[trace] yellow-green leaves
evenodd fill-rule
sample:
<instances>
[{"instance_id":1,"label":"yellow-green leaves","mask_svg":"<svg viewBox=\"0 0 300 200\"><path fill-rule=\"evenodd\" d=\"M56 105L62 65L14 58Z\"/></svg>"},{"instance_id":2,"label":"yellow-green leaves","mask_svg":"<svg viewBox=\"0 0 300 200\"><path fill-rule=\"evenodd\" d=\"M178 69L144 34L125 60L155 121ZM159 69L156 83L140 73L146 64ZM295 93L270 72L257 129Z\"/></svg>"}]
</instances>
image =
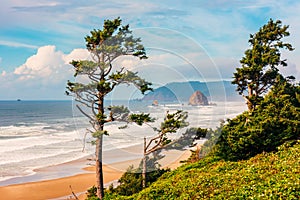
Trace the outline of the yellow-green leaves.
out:
<instances>
[{"instance_id":1,"label":"yellow-green leaves","mask_svg":"<svg viewBox=\"0 0 300 200\"><path fill-rule=\"evenodd\" d=\"M106 115L102 113L98 113L96 116L97 120L98 123L103 124L106 122L107 116Z\"/></svg>"},{"instance_id":2,"label":"yellow-green leaves","mask_svg":"<svg viewBox=\"0 0 300 200\"><path fill-rule=\"evenodd\" d=\"M90 74L94 73L97 69L98 66L100 66L96 63L92 61L85 60L79 61L74 61L74 60L69 64L73 65L75 72L74 77L78 76L79 75Z\"/></svg>"},{"instance_id":3,"label":"yellow-green leaves","mask_svg":"<svg viewBox=\"0 0 300 200\"><path fill-rule=\"evenodd\" d=\"M92 133L92 136L95 138L99 138L103 136L101 135L109 135L107 131L105 130L101 131L96 131Z\"/></svg>"},{"instance_id":4,"label":"yellow-green leaves","mask_svg":"<svg viewBox=\"0 0 300 200\"><path fill-rule=\"evenodd\" d=\"M191 164L185 165L172 172L167 173L157 181L153 183L150 187L131 197L124 197L118 196L111 199L263 199L267 200L272 199L287 199L296 200L300 198L300 164L299 160L300 154L300 142L285 148L276 153L266 153L260 154L248 160L235 162L220 160L216 157L210 156L204 158L198 162Z\"/></svg>"},{"instance_id":5,"label":"yellow-green leaves","mask_svg":"<svg viewBox=\"0 0 300 200\"><path fill-rule=\"evenodd\" d=\"M100 80L97 84L97 88L98 92L102 94L103 95L105 95L112 91L111 83L104 80Z\"/></svg>"},{"instance_id":6,"label":"yellow-green leaves","mask_svg":"<svg viewBox=\"0 0 300 200\"><path fill-rule=\"evenodd\" d=\"M141 126L142 125L145 123L149 122L153 122L155 120L149 116L151 115L149 114L142 113L140 114L131 114L129 117L129 121L131 122L135 122L137 124Z\"/></svg>"},{"instance_id":7,"label":"yellow-green leaves","mask_svg":"<svg viewBox=\"0 0 300 200\"><path fill-rule=\"evenodd\" d=\"M187 112L181 111L183 110L179 110L174 113L167 113L167 114L164 120L161 124L161 131L164 133L171 132L175 132L180 128L182 128L188 126L188 122L184 121L186 120L188 116Z\"/></svg>"}]
</instances>

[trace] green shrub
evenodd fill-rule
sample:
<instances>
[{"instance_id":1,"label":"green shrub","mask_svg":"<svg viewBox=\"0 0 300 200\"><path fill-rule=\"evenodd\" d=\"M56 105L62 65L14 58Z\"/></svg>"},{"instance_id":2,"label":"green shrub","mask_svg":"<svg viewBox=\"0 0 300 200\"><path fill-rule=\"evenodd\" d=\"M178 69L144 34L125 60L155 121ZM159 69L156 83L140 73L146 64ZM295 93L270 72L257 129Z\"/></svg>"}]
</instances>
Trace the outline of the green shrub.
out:
<instances>
[{"instance_id":1,"label":"green shrub","mask_svg":"<svg viewBox=\"0 0 300 200\"><path fill-rule=\"evenodd\" d=\"M119 185L116 188L110 187L109 192L111 193L120 195L125 196L129 196L133 194L137 193L143 189L142 182L142 162L141 162L138 168L135 169L133 165L128 168L127 170L118 181ZM150 185L166 172L171 171L168 169L160 169L160 164L156 161L163 157L160 153L160 151L158 151L153 153L153 157L149 159L148 157L147 162L147 171L148 169L147 175L146 188Z\"/></svg>"},{"instance_id":2,"label":"green shrub","mask_svg":"<svg viewBox=\"0 0 300 200\"><path fill-rule=\"evenodd\" d=\"M272 89L270 93L266 95L264 99L254 112L245 112L242 114L231 120L223 127L220 137L215 148L215 154L227 160L234 160L247 159L257 154L265 151L267 152L274 151L280 145L289 140L294 140L300 137L300 101L297 97L300 93L300 86L293 85L284 80L280 80Z\"/></svg>"},{"instance_id":3,"label":"green shrub","mask_svg":"<svg viewBox=\"0 0 300 200\"><path fill-rule=\"evenodd\" d=\"M197 163L189 164L181 167L174 171L165 174L148 188L128 198L129 199L139 199L143 200L152 199L300 199L300 164L299 160L300 152L300 141L297 142L287 143L278 147L278 152L274 153L265 153L259 154L248 160L236 162L220 160L212 156L207 157ZM128 199L119 196L114 199Z\"/></svg>"},{"instance_id":4,"label":"green shrub","mask_svg":"<svg viewBox=\"0 0 300 200\"><path fill-rule=\"evenodd\" d=\"M87 196L86 200L99 200L99 197L98 199L96 192L97 194L97 188L94 186L92 187L91 188L87 190Z\"/></svg>"}]
</instances>

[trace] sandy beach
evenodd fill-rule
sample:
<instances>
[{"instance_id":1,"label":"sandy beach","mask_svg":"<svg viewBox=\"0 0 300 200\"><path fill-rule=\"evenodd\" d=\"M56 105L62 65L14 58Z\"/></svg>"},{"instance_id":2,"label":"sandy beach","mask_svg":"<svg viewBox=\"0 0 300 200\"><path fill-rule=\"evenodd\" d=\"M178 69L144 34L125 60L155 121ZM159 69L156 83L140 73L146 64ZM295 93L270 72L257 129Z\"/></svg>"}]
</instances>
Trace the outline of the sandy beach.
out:
<instances>
[{"instance_id":1,"label":"sandy beach","mask_svg":"<svg viewBox=\"0 0 300 200\"><path fill-rule=\"evenodd\" d=\"M1 199L28 200L35 200L56 199L54 200L73 199L72 191L82 199L84 199L85 194L86 190L95 184L94 166L89 167L85 167L83 173L70 176L66 177L47 180L38 181L34 182L28 182L20 184L16 184L5 186L0 187ZM138 166L140 159L133 159L133 160L111 163L113 164L107 164L103 166L104 176L104 182L107 184L113 181L118 180L130 165ZM190 151L186 151L182 152L174 150L168 152L166 157L161 160L161 164L164 168L168 167L173 169L179 166L181 160L186 160L190 155ZM41 169L42 173L47 173L48 168Z\"/></svg>"}]
</instances>

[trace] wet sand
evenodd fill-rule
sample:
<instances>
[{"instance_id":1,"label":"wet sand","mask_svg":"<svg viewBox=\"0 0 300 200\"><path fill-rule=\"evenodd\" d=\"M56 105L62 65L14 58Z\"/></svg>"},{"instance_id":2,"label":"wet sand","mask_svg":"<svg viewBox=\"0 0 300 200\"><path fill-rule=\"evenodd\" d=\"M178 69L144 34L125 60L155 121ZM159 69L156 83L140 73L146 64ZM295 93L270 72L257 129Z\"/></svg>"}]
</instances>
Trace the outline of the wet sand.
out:
<instances>
[{"instance_id":1,"label":"wet sand","mask_svg":"<svg viewBox=\"0 0 300 200\"><path fill-rule=\"evenodd\" d=\"M72 191L78 196L80 196L80 199L84 199L85 194L86 190L95 184L95 179L94 166L85 167L82 173L74 175L61 178L56 178L48 180L44 180L33 182L27 182L19 184L14 184L0 187L0 191L1 199L28 200L38 200L53 199L57 200L68 199L73 199ZM138 166L140 159L133 159L125 161L115 162L111 164L106 164L103 166L104 178L104 182L108 184L119 179L126 170L130 165ZM186 160L190 155L190 151L177 151L173 150L166 153L167 156L160 162L163 168L168 168L166 167L173 169L181 165L180 160ZM38 170L37 169L37 173L42 173L46 174L55 171L55 167L51 167ZM77 162L83 162L82 161L77 161L65 164L68 165L75 166L79 166ZM127 151L132 150L136 151L136 147L125 150ZM63 165L59 167L65 167L64 170L68 169Z\"/></svg>"}]
</instances>

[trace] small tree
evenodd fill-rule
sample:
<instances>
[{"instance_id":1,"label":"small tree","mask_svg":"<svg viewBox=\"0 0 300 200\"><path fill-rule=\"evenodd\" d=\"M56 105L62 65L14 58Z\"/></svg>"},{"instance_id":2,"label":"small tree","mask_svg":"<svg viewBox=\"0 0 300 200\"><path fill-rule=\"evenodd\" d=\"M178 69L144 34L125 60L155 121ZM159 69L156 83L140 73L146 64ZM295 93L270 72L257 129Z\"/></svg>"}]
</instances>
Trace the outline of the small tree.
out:
<instances>
[{"instance_id":1,"label":"small tree","mask_svg":"<svg viewBox=\"0 0 300 200\"><path fill-rule=\"evenodd\" d=\"M172 143L171 147L167 147L173 149L182 149L186 147L193 147L197 145L197 143L195 143L196 140L205 139L206 136L208 132L208 129L204 129L200 127L190 127L192 128L188 128L182 135L182 136Z\"/></svg>"},{"instance_id":2,"label":"small tree","mask_svg":"<svg viewBox=\"0 0 300 200\"><path fill-rule=\"evenodd\" d=\"M265 25L256 33L253 36L251 33L249 41L251 48L245 51L245 55L240 61L242 68L236 68L236 72L234 74L234 79L232 83L237 85L237 90L246 100L249 111L253 111L262 99L262 95L265 94L274 83L279 72L278 66L287 66L286 60L281 60L281 54L280 49L284 48L290 51L293 51L292 45L288 43L284 43L282 40L284 37L289 36L289 32L287 30L289 26L282 26L281 20L274 22L271 18L270 21Z\"/></svg>"},{"instance_id":3,"label":"small tree","mask_svg":"<svg viewBox=\"0 0 300 200\"><path fill-rule=\"evenodd\" d=\"M178 131L178 129L188 126L188 124L185 120L187 119L187 112L184 112L180 110L176 111L178 112L172 113L167 112L166 116L160 126L160 128L152 128L157 132L157 136L156 136L152 138L147 142L147 140L145 136L144 138L144 142L143 163L142 174L143 180L142 185L144 189L146 187L146 183L147 177L146 178L147 166L147 159L148 155L156 151L161 149L170 143L171 141L168 137L167 133L174 133ZM139 125L141 125L146 122L150 122L154 120L149 117L149 114L134 114L130 115L129 120L138 124Z\"/></svg>"},{"instance_id":4,"label":"small tree","mask_svg":"<svg viewBox=\"0 0 300 200\"><path fill-rule=\"evenodd\" d=\"M142 179L143 179L142 175L143 161L141 161L138 167L138 168L135 169L133 165L131 165L118 181L119 185L115 188L113 188L113 184L109 189L109 191L116 194L125 196L129 196L134 194L137 193L143 189L142 183L143 183ZM147 173L147 186L154 182L161 176L165 173L171 170L167 169L160 169L160 165L157 161L162 158L165 157L161 155L159 150L157 151L153 153L153 157L148 160L147 161L147 168L151 170L151 171Z\"/></svg>"},{"instance_id":5,"label":"small tree","mask_svg":"<svg viewBox=\"0 0 300 200\"><path fill-rule=\"evenodd\" d=\"M71 61L72 66L73 65L75 72L74 77L79 76L84 77L85 82L72 82L68 81L66 94L71 95L83 106L87 108L90 112L88 112L78 105L75 106L88 118L92 128L90 131L96 140L96 180L97 196L102 200L104 195L102 163L102 151L103 135L107 135L108 133L104 128L104 124L124 118L124 113L128 115L128 110L123 107L108 108L109 115L105 115L104 103L104 99L106 95L115 89L115 87L121 84L133 84L143 93L152 88L148 88L151 84L138 76L137 73L132 72L120 67L119 68L113 67L113 62L121 56L134 56L140 59L145 59L147 58L145 50L141 42L140 38L134 38L131 31L129 29L129 25L121 26L121 19L118 18L113 20L105 20L102 30L96 30L91 31L91 35L85 37L86 45L87 49L90 53L92 60Z\"/></svg>"},{"instance_id":6,"label":"small tree","mask_svg":"<svg viewBox=\"0 0 300 200\"><path fill-rule=\"evenodd\" d=\"M250 113L246 112L237 116L233 119L228 120L225 126L223 126L221 134L217 143L214 147L214 153L224 159L235 161L252 157L264 151L266 152L275 151L277 147L290 140L297 140L300 136L300 100L299 96L300 92L300 87L291 83L280 75L275 84L254 111Z\"/></svg>"},{"instance_id":7,"label":"small tree","mask_svg":"<svg viewBox=\"0 0 300 200\"><path fill-rule=\"evenodd\" d=\"M182 149L186 147L195 147L196 145L196 149L194 150L190 150L192 154L191 155L187 160L181 162L186 162L190 163L198 161L201 157L200 153L202 146L200 149L196 141L201 139L205 139L208 134L211 130L205 129L198 127L191 127L186 130L180 138L173 142L172 141L171 149Z\"/></svg>"}]
</instances>

